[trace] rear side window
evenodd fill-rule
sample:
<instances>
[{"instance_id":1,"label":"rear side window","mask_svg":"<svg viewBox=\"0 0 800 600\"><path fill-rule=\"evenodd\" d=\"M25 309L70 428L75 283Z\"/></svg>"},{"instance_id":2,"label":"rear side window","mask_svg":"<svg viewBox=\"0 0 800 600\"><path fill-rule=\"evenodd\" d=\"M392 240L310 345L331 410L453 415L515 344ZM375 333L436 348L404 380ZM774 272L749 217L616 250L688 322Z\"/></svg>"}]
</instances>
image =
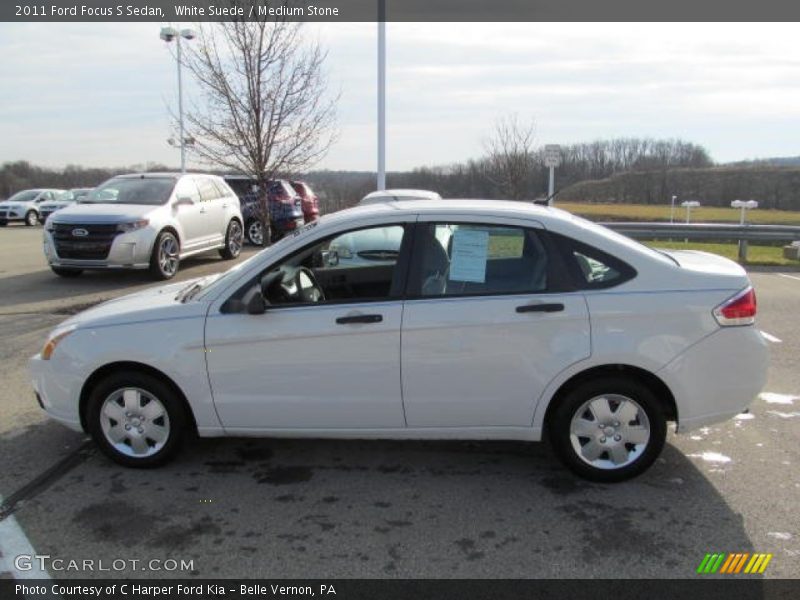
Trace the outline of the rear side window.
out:
<instances>
[{"instance_id":1,"label":"rear side window","mask_svg":"<svg viewBox=\"0 0 800 600\"><path fill-rule=\"evenodd\" d=\"M220 197L217 187L211 179L207 178L197 178L196 181L201 197L203 201L208 201L216 199Z\"/></svg>"},{"instance_id":2,"label":"rear side window","mask_svg":"<svg viewBox=\"0 0 800 600\"><path fill-rule=\"evenodd\" d=\"M416 245L412 267L412 294L424 297L513 294L546 292L548 288L548 256L538 233L531 229L498 225L442 223L418 225Z\"/></svg>"},{"instance_id":3,"label":"rear side window","mask_svg":"<svg viewBox=\"0 0 800 600\"><path fill-rule=\"evenodd\" d=\"M572 238L551 232L550 235L561 253L570 278L577 289L603 289L613 287L631 279L637 275L635 269L623 261L605 252Z\"/></svg>"}]
</instances>

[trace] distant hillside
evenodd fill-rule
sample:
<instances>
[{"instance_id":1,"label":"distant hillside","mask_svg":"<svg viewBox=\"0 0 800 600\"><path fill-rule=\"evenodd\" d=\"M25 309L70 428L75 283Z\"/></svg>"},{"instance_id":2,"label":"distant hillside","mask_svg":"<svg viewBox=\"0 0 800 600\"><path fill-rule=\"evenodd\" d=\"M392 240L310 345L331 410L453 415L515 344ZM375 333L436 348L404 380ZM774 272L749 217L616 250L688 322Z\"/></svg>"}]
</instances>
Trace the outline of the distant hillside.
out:
<instances>
[{"instance_id":1,"label":"distant hillside","mask_svg":"<svg viewBox=\"0 0 800 600\"><path fill-rule=\"evenodd\" d=\"M800 156L792 156L790 157L774 157L727 163L723 166L743 167L744 166L769 166L800 167Z\"/></svg>"},{"instance_id":2,"label":"distant hillside","mask_svg":"<svg viewBox=\"0 0 800 600\"><path fill-rule=\"evenodd\" d=\"M800 167L734 166L693 169L676 169L622 173L605 179L580 182L569 186L561 191L558 198L563 201L612 203L662 204L669 201L672 195L676 195L679 202L685 200L697 200L707 206L727 206L735 199L756 199L762 208L786 210L800 210Z\"/></svg>"}]
</instances>

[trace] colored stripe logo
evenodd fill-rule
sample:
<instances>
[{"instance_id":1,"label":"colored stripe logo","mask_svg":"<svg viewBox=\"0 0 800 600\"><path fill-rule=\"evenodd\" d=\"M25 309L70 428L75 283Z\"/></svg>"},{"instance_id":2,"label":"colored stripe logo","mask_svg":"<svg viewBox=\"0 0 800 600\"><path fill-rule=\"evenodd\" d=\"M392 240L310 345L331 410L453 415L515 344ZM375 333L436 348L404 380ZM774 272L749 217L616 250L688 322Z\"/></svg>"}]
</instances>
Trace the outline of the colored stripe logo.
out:
<instances>
[{"instance_id":1,"label":"colored stripe logo","mask_svg":"<svg viewBox=\"0 0 800 600\"><path fill-rule=\"evenodd\" d=\"M765 572L766 568L774 554L756 553L707 553L695 571L699 574L738 574L742 573L747 574L760 574Z\"/></svg>"}]
</instances>

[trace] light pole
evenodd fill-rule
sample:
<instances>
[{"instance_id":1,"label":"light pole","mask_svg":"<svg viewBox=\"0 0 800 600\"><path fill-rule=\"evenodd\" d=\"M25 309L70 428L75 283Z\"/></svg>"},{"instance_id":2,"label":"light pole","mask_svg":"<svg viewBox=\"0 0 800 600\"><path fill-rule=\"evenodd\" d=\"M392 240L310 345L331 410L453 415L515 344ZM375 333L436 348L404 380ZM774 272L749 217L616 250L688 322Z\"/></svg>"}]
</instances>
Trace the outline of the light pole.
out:
<instances>
[{"instance_id":1,"label":"light pole","mask_svg":"<svg viewBox=\"0 0 800 600\"><path fill-rule=\"evenodd\" d=\"M378 0L378 97L378 155L377 190L386 190L386 0Z\"/></svg>"},{"instance_id":2,"label":"light pole","mask_svg":"<svg viewBox=\"0 0 800 600\"><path fill-rule=\"evenodd\" d=\"M184 130L183 103L182 76L181 39L182 38L188 41L194 39L196 35L195 31L188 28L179 30L172 27L161 27L160 38L168 43L176 40L177 49L176 56L177 68L178 90L179 124L179 141L181 156L181 172L185 174L186 168L185 152L186 140Z\"/></svg>"},{"instance_id":3,"label":"light pole","mask_svg":"<svg viewBox=\"0 0 800 600\"><path fill-rule=\"evenodd\" d=\"M670 223L674 223L674 218L675 204L677 199L677 195L672 195L671 200L671 202Z\"/></svg>"}]
</instances>

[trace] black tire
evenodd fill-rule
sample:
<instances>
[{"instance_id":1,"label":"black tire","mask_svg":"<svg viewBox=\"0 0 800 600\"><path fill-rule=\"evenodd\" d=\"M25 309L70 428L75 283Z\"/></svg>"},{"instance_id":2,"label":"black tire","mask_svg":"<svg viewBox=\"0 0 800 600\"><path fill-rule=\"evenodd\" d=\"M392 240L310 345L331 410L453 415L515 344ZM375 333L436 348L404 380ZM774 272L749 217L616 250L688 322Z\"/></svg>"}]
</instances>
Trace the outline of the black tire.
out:
<instances>
[{"instance_id":1,"label":"black tire","mask_svg":"<svg viewBox=\"0 0 800 600\"><path fill-rule=\"evenodd\" d=\"M560 399L548 417L547 434L555 453L566 466L579 476L594 481L607 483L624 481L640 474L650 467L662 451L666 437L666 421L661 403L649 388L635 380L619 377L603 377L584 382L573 389ZM591 464L579 454L574 445L571 435L572 420L587 402L605 396L621 396L633 401L643 413L649 426L649 439L638 447L634 444L618 443L624 449L630 462L620 462L621 466L614 466L611 454L605 451ZM607 429L601 430L601 421L589 421L594 415L593 411L581 413L588 422L598 422L598 433L585 437L576 435L575 442L584 449L590 442L601 448L615 444L616 434L624 443L625 424L618 430L612 426L621 424L614 418ZM605 400L613 412L622 406L611 399ZM641 428L643 423L637 411L637 420L630 420L634 428ZM605 469L595 465L603 463Z\"/></svg>"},{"instance_id":2,"label":"black tire","mask_svg":"<svg viewBox=\"0 0 800 600\"><path fill-rule=\"evenodd\" d=\"M68 278L74 278L79 276L83 273L82 269L69 268L59 267L51 267L51 270L57 275L61 277Z\"/></svg>"},{"instance_id":3,"label":"black tire","mask_svg":"<svg viewBox=\"0 0 800 600\"><path fill-rule=\"evenodd\" d=\"M241 252L243 242L244 234L242 230L241 224L237 219L232 219L229 223L226 231L225 242L225 246L219 250L220 256L226 260L231 260L237 258Z\"/></svg>"},{"instance_id":4,"label":"black tire","mask_svg":"<svg viewBox=\"0 0 800 600\"><path fill-rule=\"evenodd\" d=\"M177 237L171 232L166 230L160 232L155 241L151 254L149 271L152 277L157 280L168 280L175 276L178 271L180 263L179 253L180 247ZM171 243L178 254L174 258L174 269L164 265L161 259L162 246L166 243ZM173 264L171 260L169 265Z\"/></svg>"},{"instance_id":5,"label":"black tire","mask_svg":"<svg viewBox=\"0 0 800 600\"><path fill-rule=\"evenodd\" d=\"M38 214L33 210L29 210L25 216L25 222L24 220L26 226L36 226L39 222Z\"/></svg>"},{"instance_id":6,"label":"black tire","mask_svg":"<svg viewBox=\"0 0 800 600\"><path fill-rule=\"evenodd\" d=\"M98 382L90 392L86 408L86 420L88 431L103 452L114 461L127 467L142 468L151 468L164 464L176 454L186 436L189 419L183 402L170 385L161 379L146 373L135 371L124 371L110 375ZM150 454L139 456L133 455L133 445L129 441L137 434L134 427L128 427L127 436L119 445L129 447L131 454L122 453L109 439L103 429L104 423L111 428L115 422L110 416L101 413L106 400L123 390L134 388L143 392L142 409L149 404L147 396L154 398L160 403L166 413L166 420L162 417L155 419L147 426L153 429L157 420L167 424L168 433L161 447L153 452L157 445L153 439L145 439ZM131 422L136 422L139 413Z\"/></svg>"},{"instance_id":7,"label":"black tire","mask_svg":"<svg viewBox=\"0 0 800 600\"><path fill-rule=\"evenodd\" d=\"M7 221L0 221L0 227L6 227L8 223Z\"/></svg>"},{"instance_id":8,"label":"black tire","mask_svg":"<svg viewBox=\"0 0 800 600\"><path fill-rule=\"evenodd\" d=\"M247 223L245 229L245 235L248 242L252 245L260 247L264 245L264 228L260 221L256 219L250 219Z\"/></svg>"}]
</instances>

